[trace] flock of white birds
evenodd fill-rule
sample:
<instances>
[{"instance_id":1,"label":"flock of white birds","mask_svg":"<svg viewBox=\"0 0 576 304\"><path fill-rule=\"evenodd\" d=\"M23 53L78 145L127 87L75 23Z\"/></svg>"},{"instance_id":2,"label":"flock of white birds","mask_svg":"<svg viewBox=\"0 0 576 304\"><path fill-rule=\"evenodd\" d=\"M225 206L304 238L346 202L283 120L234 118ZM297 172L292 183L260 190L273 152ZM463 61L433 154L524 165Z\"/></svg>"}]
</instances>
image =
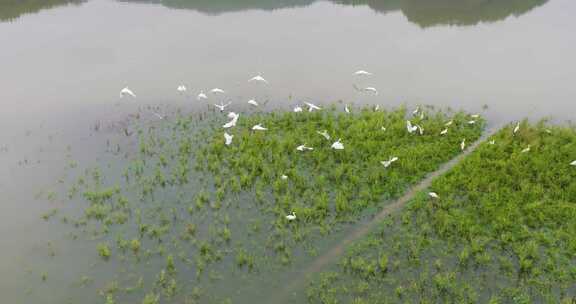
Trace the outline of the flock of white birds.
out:
<instances>
[{"instance_id":1,"label":"flock of white birds","mask_svg":"<svg viewBox=\"0 0 576 304\"><path fill-rule=\"evenodd\" d=\"M292 109L296 113L303 112L305 107L310 112L323 110L321 107L309 102L303 102L304 105L297 105ZM235 127L241 114L230 112L226 115L230 120L222 126L225 130ZM424 129L419 125L406 120L406 128L409 134L424 134ZM136 98L136 94L130 88L126 87L120 91L120 98L127 97ZM365 87L361 88L356 85L352 86L358 91L378 95L378 90L373 87ZM266 85L270 83L261 75L256 75L248 80L248 82L254 82ZM331 149L336 150L344 150L344 143L339 139L331 144ZM397 156L393 156L389 159L380 162L386 168L390 167L393 163L399 160ZM234 136L224 131L224 143L227 147L232 144ZM352 74L358 77L366 77L374 75L366 70L358 70ZM296 147L296 150L302 152L315 150L304 143ZM218 88L214 88L209 91L212 95L222 95L227 94L225 90ZM203 100L207 101L209 97L202 89L195 98L200 101ZM453 123L452 119L446 123L444 128L439 134L443 136L448 134L448 129ZM411 113L415 116L419 116L420 120L424 119L424 112L418 107ZM213 105L222 112L232 103L229 101L226 105L222 102L218 104ZM261 124L257 124L250 128L254 131L267 131L268 129ZM321 131L316 132L330 142L331 138L326 129ZM479 114L473 114L467 124L472 125L476 123L475 119L479 118ZM188 90L185 85L179 85L176 90L180 93L186 93ZM294 211L290 214L286 215L286 220L291 221L296 220L296 215ZM429 192L428 195L435 200L441 198L436 192ZM252 99L247 102L250 106L259 107L257 100ZM466 148L466 140L464 137L460 144L460 148L463 152ZM520 124L518 121L513 130L513 135L516 135L520 129ZM531 147L527 146L520 153L526 153L530 151ZM151 112L161 120L165 117L155 112ZM349 106L345 105L344 112L351 113ZM576 167L576 159L569 164ZM282 175L281 180L287 180L288 176ZM494 145L496 140L490 140L489 144ZM376 105L374 110L378 111L380 105ZM383 125L381 130L385 131L386 129ZM545 131L551 133L550 129Z\"/></svg>"}]
</instances>

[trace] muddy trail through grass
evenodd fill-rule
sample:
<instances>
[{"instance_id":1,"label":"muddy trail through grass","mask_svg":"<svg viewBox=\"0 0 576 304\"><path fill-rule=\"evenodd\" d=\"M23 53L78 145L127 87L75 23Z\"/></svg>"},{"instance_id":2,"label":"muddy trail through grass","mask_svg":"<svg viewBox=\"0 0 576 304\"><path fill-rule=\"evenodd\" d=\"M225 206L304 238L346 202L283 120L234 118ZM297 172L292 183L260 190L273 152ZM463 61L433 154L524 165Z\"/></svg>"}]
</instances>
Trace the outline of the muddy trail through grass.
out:
<instances>
[{"instance_id":1,"label":"muddy trail through grass","mask_svg":"<svg viewBox=\"0 0 576 304\"><path fill-rule=\"evenodd\" d=\"M402 196L391 204L388 204L371 219L359 224L350 230L339 242L332 246L322 253L310 263L293 274L286 284L273 299L269 299L264 303L301 303L304 290L311 277L322 271L327 267L337 262L338 258L342 256L346 248L354 242L364 237L376 227L388 216L397 211L402 209L418 193L429 187L434 179L446 173L478 148L477 147L499 131L506 124L502 123L487 129L481 137L470 145L460 154L444 164L437 170L431 173L420 182L410 189Z\"/></svg>"}]
</instances>

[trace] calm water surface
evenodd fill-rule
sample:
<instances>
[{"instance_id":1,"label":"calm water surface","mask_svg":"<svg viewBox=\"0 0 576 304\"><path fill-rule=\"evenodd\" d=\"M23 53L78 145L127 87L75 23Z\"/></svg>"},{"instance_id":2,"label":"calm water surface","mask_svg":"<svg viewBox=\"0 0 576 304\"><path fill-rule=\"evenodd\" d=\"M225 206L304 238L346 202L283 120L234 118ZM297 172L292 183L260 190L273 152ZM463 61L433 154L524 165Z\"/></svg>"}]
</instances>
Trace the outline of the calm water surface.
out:
<instances>
[{"instance_id":1,"label":"calm water surface","mask_svg":"<svg viewBox=\"0 0 576 304\"><path fill-rule=\"evenodd\" d=\"M103 140L89 131L96 121L117 121L141 104L195 106L196 100L179 95L175 87L185 83L192 94L218 86L228 92L227 98L238 104L252 98L269 101L268 108L287 108L302 100L321 103L339 101L356 104L377 103L385 106L429 104L485 113L493 123L526 117L537 118L550 117L558 121L572 120L576 112L576 35L575 2L571 0L475 0L257 1L114 0L68 1L3 1L0 6L0 214L0 293L5 303L26 303L31 299L25 295L27 286L36 284L25 272L52 234L38 216L49 207L33 197L37 192L57 182L68 155L81 162L90 162L103 154ZM353 89L352 71L367 69L375 75L361 81L360 85L377 87L380 96L363 96ZM77 269L47 288L39 303L60 303L66 296L46 297L51 288L65 288L82 269ZM118 91L125 86L132 88L138 96L136 105L118 99ZM246 80L260 72L271 82L266 88L249 85ZM75 244L63 243L62 247L74 261ZM55 265L60 270L66 265Z\"/></svg>"}]
</instances>

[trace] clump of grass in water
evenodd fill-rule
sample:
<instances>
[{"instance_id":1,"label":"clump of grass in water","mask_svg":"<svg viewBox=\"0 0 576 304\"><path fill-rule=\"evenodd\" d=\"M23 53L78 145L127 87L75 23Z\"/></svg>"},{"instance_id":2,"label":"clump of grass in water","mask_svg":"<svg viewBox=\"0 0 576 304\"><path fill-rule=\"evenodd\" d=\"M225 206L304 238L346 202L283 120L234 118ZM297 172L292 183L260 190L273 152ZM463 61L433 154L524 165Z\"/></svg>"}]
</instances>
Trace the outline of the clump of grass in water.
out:
<instances>
[{"instance_id":1,"label":"clump of grass in water","mask_svg":"<svg viewBox=\"0 0 576 304\"><path fill-rule=\"evenodd\" d=\"M572 127L551 127L543 123L533 124L523 121L517 132L513 131L515 125L505 127L449 172L433 181L431 189L423 192L408 204L407 208L379 230L350 248L340 264L337 273L330 279L331 289L325 289L325 276L321 276L310 285L308 292L309 303L327 303L326 299L350 300L371 303L395 301L390 295L394 290L402 289L401 298L405 301L417 301L473 303L481 302L500 303L567 303L576 298L574 246L576 242L576 168L569 165L576 157L576 130ZM366 264L374 263L384 255L399 263L398 267L392 267L382 276L366 276ZM354 294L347 286L363 283L369 287L361 294ZM440 195L439 199L430 198L427 191L434 191ZM531 146L530 152L522 152L527 146ZM420 263L414 263L414 257L420 257Z\"/></svg>"}]
</instances>

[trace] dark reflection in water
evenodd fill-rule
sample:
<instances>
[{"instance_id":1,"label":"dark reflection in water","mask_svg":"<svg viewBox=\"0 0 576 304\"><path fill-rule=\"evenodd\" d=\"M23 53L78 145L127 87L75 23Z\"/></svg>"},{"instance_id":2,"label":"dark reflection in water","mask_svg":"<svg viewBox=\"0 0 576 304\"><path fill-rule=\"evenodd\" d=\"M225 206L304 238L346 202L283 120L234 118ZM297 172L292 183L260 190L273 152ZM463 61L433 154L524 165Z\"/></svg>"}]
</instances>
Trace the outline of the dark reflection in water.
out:
<instances>
[{"instance_id":1,"label":"dark reflection in water","mask_svg":"<svg viewBox=\"0 0 576 304\"><path fill-rule=\"evenodd\" d=\"M36 13L44 9L48 9L64 5L75 4L80 4L86 0L0 0L0 21L12 21L16 19L25 14L31 14Z\"/></svg>"},{"instance_id":2,"label":"dark reflection in water","mask_svg":"<svg viewBox=\"0 0 576 304\"><path fill-rule=\"evenodd\" d=\"M379 13L384 13L400 11L412 22L422 27L428 27L438 25L473 25L483 22L493 22L505 19L510 16L519 16L545 3L549 0L417 0L328 0L341 5L366 6ZM226 0L222 1L206 0L197 1L193 0L118 0L122 2L134 2L160 4L171 8L195 10L207 14L219 14L252 9L269 10L310 5L318 0L269 1L257 0L242 1Z\"/></svg>"},{"instance_id":3,"label":"dark reflection in water","mask_svg":"<svg viewBox=\"0 0 576 304\"><path fill-rule=\"evenodd\" d=\"M328 0L341 5L366 6L379 13L384 13L400 11L412 22L422 27L428 27L438 25L473 25L483 22L493 22L505 19L510 16L519 16L545 3L549 0L409 0ZM159 4L169 8L194 10L205 14L212 15L256 9L270 11L285 8L309 6L319 0L279 0L275 1L255 0L156 0L117 0L121 2ZM33 13L45 9L68 4L79 4L87 0L7 0L0 2L0 21L8 21L13 20L24 14Z\"/></svg>"}]
</instances>

